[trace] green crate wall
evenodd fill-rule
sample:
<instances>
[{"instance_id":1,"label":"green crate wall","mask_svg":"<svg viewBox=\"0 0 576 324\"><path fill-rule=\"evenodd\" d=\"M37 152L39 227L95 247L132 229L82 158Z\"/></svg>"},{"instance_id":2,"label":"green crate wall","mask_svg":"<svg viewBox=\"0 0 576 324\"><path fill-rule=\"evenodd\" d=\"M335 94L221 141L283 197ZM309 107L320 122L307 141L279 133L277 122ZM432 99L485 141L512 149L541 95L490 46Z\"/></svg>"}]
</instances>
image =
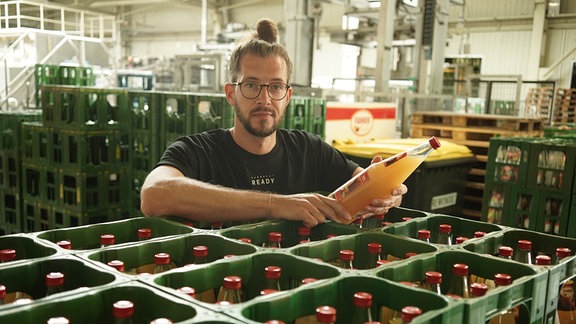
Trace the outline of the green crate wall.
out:
<instances>
[{"instance_id":1,"label":"green crate wall","mask_svg":"<svg viewBox=\"0 0 576 324\"><path fill-rule=\"evenodd\" d=\"M497 137L492 137L489 142L488 157L488 162L486 170L485 182L491 184L501 184L514 185L522 187L525 186L526 182L531 144L532 139L521 138Z\"/></svg>"},{"instance_id":2,"label":"green crate wall","mask_svg":"<svg viewBox=\"0 0 576 324\"><path fill-rule=\"evenodd\" d=\"M0 111L0 130L1 134L0 151L10 151L13 153L19 152L21 139L20 125L24 122L40 121L42 115L42 111L38 109L31 109L29 110L8 112L4 111Z\"/></svg>"},{"instance_id":3,"label":"green crate wall","mask_svg":"<svg viewBox=\"0 0 576 324\"><path fill-rule=\"evenodd\" d=\"M515 186L511 188L510 202L506 219L505 225L528 230L538 230L541 216L539 205L540 203L540 191L523 188Z\"/></svg>"},{"instance_id":4,"label":"green crate wall","mask_svg":"<svg viewBox=\"0 0 576 324\"><path fill-rule=\"evenodd\" d=\"M83 86L95 86L95 76L92 66L72 66L45 64L35 64L35 99L36 107L41 107L42 85L60 85Z\"/></svg>"},{"instance_id":5,"label":"green crate wall","mask_svg":"<svg viewBox=\"0 0 576 324\"><path fill-rule=\"evenodd\" d=\"M192 93L190 94L196 98L196 104L195 109L197 113L196 118L197 118L196 127L197 132L209 131L209 130L221 128L229 128L233 127L234 121L234 111L233 107L229 105L224 94L208 94Z\"/></svg>"},{"instance_id":6,"label":"green crate wall","mask_svg":"<svg viewBox=\"0 0 576 324\"><path fill-rule=\"evenodd\" d=\"M160 94L159 105L160 109L160 139L161 137L160 151L162 151L178 137L194 133L197 131L196 117L197 113L195 108L197 103L197 98L186 93L180 92L164 92Z\"/></svg>"},{"instance_id":7,"label":"green crate wall","mask_svg":"<svg viewBox=\"0 0 576 324\"><path fill-rule=\"evenodd\" d=\"M317 98L309 98L310 126L308 130L312 133L316 134L325 140L326 113L326 100Z\"/></svg>"},{"instance_id":8,"label":"green crate wall","mask_svg":"<svg viewBox=\"0 0 576 324\"><path fill-rule=\"evenodd\" d=\"M0 236L5 235L19 233L22 231L22 202L19 193L12 191L4 189L0 189Z\"/></svg>"},{"instance_id":9,"label":"green crate wall","mask_svg":"<svg viewBox=\"0 0 576 324\"><path fill-rule=\"evenodd\" d=\"M576 167L576 141L564 139L549 139L549 140L533 144L531 152L529 167L528 172L527 187L534 189L562 193L570 192L573 187L574 178L574 174Z\"/></svg>"},{"instance_id":10,"label":"green crate wall","mask_svg":"<svg viewBox=\"0 0 576 324\"><path fill-rule=\"evenodd\" d=\"M283 123L283 127L287 129L291 129L308 130L310 122L310 111L309 102L307 98L303 97L293 96L290 101L286 109Z\"/></svg>"},{"instance_id":11,"label":"green crate wall","mask_svg":"<svg viewBox=\"0 0 576 324\"><path fill-rule=\"evenodd\" d=\"M491 223L500 224L509 224L508 213L511 197L511 190L510 186L504 185L490 184L486 184L483 194L483 200L481 214L481 220Z\"/></svg>"},{"instance_id":12,"label":"green crate wall","mask_svg":"<svg viewBox=\"0 0 576 324\"><path fill-rule=\"evenodd\" d=\"M551 192L542 192L538 204L538 214L539 216L536 231L544 233L566 236L571 214L571 212L575 211L570 209L571 206L572 194L568 193L566 194Z\"/></svg>"},{"instance_id":13,"label":"green crate wall","mask_svg":"<svg viewBox=\"0 0 576 324\"><path fill-rule=\"evenodd\" d=\"M130 114L130 140L131 150L130 165L134 172L149 172L157 161L160 159L160 142L159 138L160 130L160 105L161 93L153 91L133 90L129 90L128 95L129 105L131 109Z\"/></svg>"}]
</instances>

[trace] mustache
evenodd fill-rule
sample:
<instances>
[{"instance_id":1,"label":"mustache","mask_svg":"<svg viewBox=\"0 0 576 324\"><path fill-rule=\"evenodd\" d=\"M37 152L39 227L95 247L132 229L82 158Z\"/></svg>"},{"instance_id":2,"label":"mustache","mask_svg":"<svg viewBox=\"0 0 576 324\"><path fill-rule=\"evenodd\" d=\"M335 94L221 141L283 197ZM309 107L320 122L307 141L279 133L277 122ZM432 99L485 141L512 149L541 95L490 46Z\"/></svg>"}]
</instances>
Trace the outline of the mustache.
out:
<instances>
[{"instance_id":1,"label":"mustache","mask_svg":"<svg viewBox=\"0 0 576 324\"><path fill-rule=\"evenodd\" d=\"M274 115L276 114L276 111L273 109L262 107L258 107L252 110L251 109L251 113L258 113L265 112L270 113Z\"/></svg>"}]
</instances>

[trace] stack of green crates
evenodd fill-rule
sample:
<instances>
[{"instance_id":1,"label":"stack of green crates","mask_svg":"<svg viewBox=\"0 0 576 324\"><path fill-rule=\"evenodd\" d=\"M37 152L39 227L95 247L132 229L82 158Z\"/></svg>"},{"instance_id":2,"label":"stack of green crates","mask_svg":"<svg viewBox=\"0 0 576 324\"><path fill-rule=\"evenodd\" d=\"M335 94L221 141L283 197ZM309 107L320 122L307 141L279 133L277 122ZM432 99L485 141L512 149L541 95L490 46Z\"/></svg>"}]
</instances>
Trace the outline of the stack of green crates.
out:
<instances>
[{"instance_id":1,"label":"stack of green crates","mask_svg":"<svg viewBox=\"0 0 576 324\"><path fill-rule=\"evenodd\" d=\"M533 256L544 254L554 257L555 248L562 247L576 251L576 240L562 237L440 214L434 214L406 208L394 208L385 217L387 223L370 228L328 222L312 228L309 242L300 242L298 232L301 223L281 220L266 220L258 223L230 226L217 230L193 227L164 218L139 218L0 237L0 249L15 249L16 260L0 264L0 285L6 286L8 303L13 300L15 291L25 293L34 300L29 304L0 306L0 322L16 321L42 323L52 317L62 316L85 323L108 323L112 321L112 303L123 298L135 303L134 323L147 323L156 318L168 318L175 322L190 323L260 323L273 319L291 323L300 318L313 315L317 306L328 305L337 308L337 323L350 323L352 314L354 293L362 291L372 294L374 304L371 308L373 319L388 323L389 315L407 305L420 307L424 312L412 323L482 323L516 306L521 323L540 323L554 321L560 301L558 294L560 286L576 274L574 254L560 263L549 266L535 266L496 257L499 246L506 245L514 247L518 240L530 240L533 244ZM481 298L459 299L446 296L452 266L455 262L469 265L470 277L492 279L497 272L512 275L513 281L510 286L492 288ZM216 305L213 299L228 274L242 277L243 302L231 305ZM453 237L469 237L462 244L444 245L424 242L416 238L418 230L427 229L432 232L431 242L435 241L439 224L451 224ZM264 287L264 268L271 265L281 267L280 291L266 296L259 294ZM65 275L64 292L47 296L42 276L55 270ZM442 296L420 286L427 270L443 273ZM155 253L169 253L173 269L163 273L150 274ZM380 257L391 261L374 268L368 264L368 243L382 244ZM342 269L333 263L343 249L354 251L353 269ZM269 232L281 232L281 249L262 248ZM194 264L193 248L199 245L208 247L207 263ZM100 247L99 238L101 234L115 234L115 245ZM182 287L193 287L203 300L193 298L178 291ZM112 260L122 260L126 270L120 272L106 264ZM139 228L150 228L153 237L141 240L137 234ZM72 244L70 249L63 248L55 243L66 239ZM315 278L316 282L300 285L303 278ZM483 232L484 236L474 237L476 232Z\"/></svg>"},{"instance_id":2,"label":"stack of green crates","mask_svg":"<svg viewBox=\"0 0 576 324\"><path fill-rule=\"evenodd\" d=\"M41 86L46 85L60 85L83 86L93 86L96 80L92 66L64 65L42 64L35 64L35 82L36 88L35 99L36 107L40 107L41 103Z\"/></svg>"}]
</instances>

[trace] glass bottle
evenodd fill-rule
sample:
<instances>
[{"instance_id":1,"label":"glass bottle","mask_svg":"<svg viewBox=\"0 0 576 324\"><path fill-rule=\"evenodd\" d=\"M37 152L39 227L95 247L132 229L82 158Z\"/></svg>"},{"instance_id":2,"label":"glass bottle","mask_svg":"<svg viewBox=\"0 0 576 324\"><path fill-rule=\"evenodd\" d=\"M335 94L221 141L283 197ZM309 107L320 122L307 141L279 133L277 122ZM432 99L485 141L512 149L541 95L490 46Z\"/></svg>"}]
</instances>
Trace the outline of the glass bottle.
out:
<instances>
[{"instance_id":1,"label":"glass bottle","mask_svg":"<svg viewBox=\"0 0 576 324\"><path fill-rule=\"evenodd\" d=\"M562 247L558 247L560 248L557 248L555 253L556 259L555 264L558 264L562 262L562 260L570 256L571 256L571 250L568 248Z\"/></svg>"},{"instance_id":2,"label":"glass bottle","mask_svg":"<svg viewBox=\"0 0 576 324\"><path fill-rule=\"evenodd\" d=\"M488 289L488 285L481 283L477 283L472 283L470 286L469 293L470 291L470 297L473 298L477 297L481 297L485 295Z\"/></svg>"},{"instance_id":3,"label":"glass bottle","mask_svg":"<svg viewBox=\"0 0 576 324\"><path fill-rule=\"evenodd\" d=\"M16 259L16 251L13 249L2 249L4 250L0 250L0 261L1 263L13 261Z\"/></svg>"},{"instance_id":4,"label":"glass bottle","mask_svg":"<svg viewBox=\"0 0 576 324\"><path fill-rule=\"evenodd\" d=\"M107 263L107 265L112 267L116 269L116 270L120 272L124 272L125 270L125 265L123 261L117 260L112 260Z\"/></svg>"},{"instance_id":5,"label":"glass bottle","mask_svg":"<svg viewBox=\"0 0 576 324\"><path fill-rule=\"evenodd\" d=\"M532 264L531 252L532 248L532 242L528 240L519 240L517 243L517 248L515 252L514 259L516 261L528 264Z\"/></svg>"},{"instance_id":6,"label":"glass bottle","mask_svg":"<svg viewBox=\"0 0 576 324\"><path fill-rule=\"evenodd\" d=\"M361 172L345 183L329 195L338 200L351 215L355 215L376 198L389 196L392 190L402 184L410 175L426 158L431 153L440 146L440 142L436 138L432 137L422 144L376 163L371 164Z\"/></svg>"},{"instance_id":7,"label":"glass bottle","mask_svg":"<svg viewBox=\"0 0 576 324\"><path fill-rule=\"evenodd\" d=\"M469 298L469 292L468 279L469 269L468 265L460 263L455 263L452 268L452 274L450 278L450 283L447 292L449 294L457 295L463 298Z\"/></svg>"},{"instance_id":8,"label":"glass bottle","mask_svg":"<svg viewBox=\"0 0 576 324\"><path fill-rule=\"evenodd\" d=\"M264 270L265 270L265 285L264 289L273 289L277 291L281 291L280 286L280 279L282 272L282 268L278 266L266 266Z\"/></svg>"},{"instance_id":9,"label":"glass bottle","mask_svg":"<svg viewBox=\"0 0 576 324\"><path fill-rule=\"evenodd\" d=\"M461 236L457 236L455 240L455 244L461 244L469 239L468 237Z\"/></svg>"},{"instance_id":10,"label":"glass bottle","mask_svg":"<svg viewBox=\"0 0 576 324\"><path fill-rule=\"evenodd\" d=\"M544 266L553 264L552 263L551 258L547 255L537 255L535 258L535 265Z\"/></svg>"},{"instance_id":11,"label":"glass bottle","mask_svg":"<svg viewBox=\"0 0 576 324\"><path fill-rule=\"evenodd\" d=\"M193 247L194 264L198 265L207 263L208 250L208 246L199 245Z\"/></svg>"},{"instance_id":12,"label":"glass bottle","mask_svg":"<svg viewBox=\"0 0 576 324\"><path fill-rule=\"evenodd\" d=\"M125 300L118 300L113 305L113 312L114 324L132 324L133 322L132 317L134 313L134 305L131 301Z\"/></svg>"},{"instance_id":13,"label":"glass bottle","mask_svg":"<svg viewBox=\"0 0 576 324\"><path fill-rule=\"evenodd\" d=\"M304 226L300 226L299 228L298 226L298 242L301 243L308 242L310 241L311 229L308 227Z\"/></svg>"},{"instance_id":14,"label":"glass bottle","mask_svg":"<svg viewBox=\"0 0 576 324\"><path fill-rule=\"evenodd\" d=\"M111 245L115 244L115 236L112 234L104 234L100 236L100 247L103 248L107 247Z\"/></svg>"},{"instance_id":15,"label":"glass bottle","mask_svg":"<svg viewBox=\"0 0 576 324\"><path fill-rule=\"evenodd\" d=\"M420 308L413 306L406 306L401 309L402 314L402 319L403 323L411 323L415 317L419 316L422 314L422 310Z\"/></svg>"},{"instance_id":16,"label":"glass bottle","mask_svg":"<svg viewBox=\"0 0 576 324\"><path fill-rule=\"evenodd\" d=\"M226 301L232 304L236 304L242 302L241 292L242 282L241 276L225 276L222 287L220 289L216 302Z\"/></svg>"},{"instance_id":17,"label":"glass bottle","mask_svg":"<svg viewBox=\"0 0 576 324\"><path fill-rule=\"evenodd\" d=\"M158 253L154 255L154 265L155 263L154 270L154 274L157 274L170 270L170 264L171 260L170 259L170 255L167 253Z\"/></svg>"},{"instance_id":18,"label":"glass bottle","mask_svg":"<svg viewBox=\"0 0 576 324\"><path fill-rule=\"evenodd\" d=\"M313 283L317 281L318 279L310 277L305 278L301 279L300 284L301 285L303 285Z\"/></svg>"},{"instance_id":19,"label":"glass bottle","mask_svg":"<svg viewBox=\"0 0 576 324\"><path fill-rule=\"evenodd\" d=\"M316 322L320 324L320 323L324 324L335 323L336 321L336 315L337 313L335 308L330 306L321 306L316 308L315 312Z\"/></svg>"},{"instance_id":20,"label":"glass bottle","mask_svg":"<svg viewBox=\"0 0 576 324\"><path fill-rule=\"evenodd\" d=\"M49 318L46 322L46 324L68 324L70 323L69 319L65 317L59 316L60 317L55 317Z\"/></svg>"},{"instance_id":21,"label":"glass bottle","mask_svg":"<svg viewBox=\"0 0 576 324\"><path fill-rule=\"evenodd\" d=\"M59 247L63 249L70 250L71 248L71 242L67 240L59 240L61 241L57 241L56 243Z\"/></svg>"},{"instance_id":22,"label":"glass bottle","mask_svg":"<svg viewBox=\"0 0 576 324\"><path fill-rule=\"evenodd\" d=\"M452 231L452 226L448 224L440 224L438 230L439 230L437 239L437 243L440 244L451 245L452 243L451 233Z\"/></svg>"},{"instance_id":23,"label":"glass bottle","mask_svg":"<svg viewBox=\"0 0 576 324\"><path fill-rule=\"evenodd\" d=\"M150 239L152 236L152 232L150 228L139 228L137 233L138 239L138 241L142 241Z\"/></svg>"},{"instance_id":24,"label":"glass bottle","mask_svg":"<svg viewBox=\"0 0 576 324\"><path fill-rule=\"evenodd\" d=\"M513 255L514 250L511 247L507 246L500 246L498 252L498 256L501 258L507 259L511 260Z\"/></svg>"},{"instance_id":25,"label":"glass bottle","mask_svg":"<svg viewBox=\"0 0 576 324\"><path fill-rule=\"evenodd\" d=\"M485 236L486 234L486 232L481 231L478 231L474 232L474 238L480 238Z\"/></svg>"},{"instance_id":26,"label":"glass bottle","mask_svg":"<svg viewBox=\"0 0 576 324\"><path fill-rule=\"evenodd\" d=\"M264 242L263 247L272 248L281 248L282 234L281 232L270 232L268 235L268 242L265 243Z\"/></svg>"},{"instance_id":27,"label":"glass bottle","mask_svg":"<svg viewBox=\"0 0 576 324\"><path fill-rule=\"evenodd\" d=\"M0 285L0 305L5 305L6 303L6 287L4 285Z\"/></svg>"},{"instance_id":28,"label":"glass bottle","mask_svg":"<svg viewBox=\"0 0 576 324\"><path fill-rule=\"evenodd\" d=\"M366 269L370 269L374 268L378 266L378 261L381 260L382 245L380 243L372 242L368 244L368 263Z\"/></svg>"},{"instance_id":29,"label":"glass bottle","mask_svg":"<svg viewBox=\"0 0 576 324\"><path fill-rule=\"evenodd\" d=\"M431 234L429 230L425 229L420 229L422 230L418 230L417 235L417 239L427 243L430 243L430 236Z\"/></svg>"},{"instance_id":30,"label":"glass bottle","mask_svg":"<svg viewBox=\"0 0 576 324\"><path fill-rule=\"evenodd\" d=\"M223 222L212 222L211 225L211 230L219 230L223 229Z\"/></svg>"},{"instance_id":31,"label":"glass bottle","mask_svg":"<svg viewBox=\"0 0 576 324\"><path fill-rule=\"evenodd\" d=\"M339 257L337 263L337 264L340 268L347 269L354 269L353 263L354 257L354 251L350 250L341 250L339 253Z\"/></svg>"},{"instance_id":32,"label":"glass bottle","mask_svg":"<svg viewBox=\"0 0 576 324\"><path fill-rule=\"evenodd\" d=\"M45 276L46 292L46 296L47 296L64 291L64 276L65 275L60 272L50 272Z\"/></svg>"},{"instance_id":33,"label":"glass bottle","mask_svg":"<svg viewBox=\"0 0 576 324\"><path fill-rule=\"evenodd\" d=\"M425 273L425 287L430 291L434 292L438 294L441 294L442 273L435 271L428 271L426 272Z\"/></svg>"},{"instance_id":34,"label":"glass bottle","mask_svg":"<svg viewBox=\"0 0 576 324\"><path fill-rule=\"evenodd\" d=\"M515 312L515 307L506 310L502 312L496 316L490 319L489 324L511 323L515 323L516 321L514 314ZM512 284L512 278L509 274L501 273L496 273L494 276L494 280L496 287L505 286Z\"/></svg>"},{"instance_id":35,"label":"glass bottle","mask_svg":"<svg viewBox=\"0 0 576 324\"><path fill-rule=\"evenodd\" d=\"M354 309L351 323L356 324L361 324L372 321L372 314L371 310L372 304L372 294L365 292L356 292L353 297Z\"/></svg>"},{"instance_id":36,"label":"glass bottle","mask_svg":"<svg viewBox=\"0 0 576 324\"><path fill-rule=\"evenodd\" d=\"M184 286L177 289L178 292L189 296L195 299L196 299L196 290L193 288L188 286Z\"/></svg>"}]
</instances>

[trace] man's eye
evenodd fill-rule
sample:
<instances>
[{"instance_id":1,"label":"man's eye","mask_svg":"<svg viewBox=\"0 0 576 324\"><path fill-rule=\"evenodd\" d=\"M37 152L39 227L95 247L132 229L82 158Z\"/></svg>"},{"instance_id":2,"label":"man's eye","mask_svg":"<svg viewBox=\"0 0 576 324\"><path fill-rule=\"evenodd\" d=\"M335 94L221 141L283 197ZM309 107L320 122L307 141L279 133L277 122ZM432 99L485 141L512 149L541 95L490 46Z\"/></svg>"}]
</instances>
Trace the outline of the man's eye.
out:
<instances>
[{"instance_id":1,"label":"man's eye","mask_svg":"<svg viewBox=\"0 0 576 324\"><path fill-rule=\"evenodd\" d=\"M248 88L257 88L258 86L258 84L252 82L251 82L244 83L245 87Z\"/></svg>"}]
</instances>

